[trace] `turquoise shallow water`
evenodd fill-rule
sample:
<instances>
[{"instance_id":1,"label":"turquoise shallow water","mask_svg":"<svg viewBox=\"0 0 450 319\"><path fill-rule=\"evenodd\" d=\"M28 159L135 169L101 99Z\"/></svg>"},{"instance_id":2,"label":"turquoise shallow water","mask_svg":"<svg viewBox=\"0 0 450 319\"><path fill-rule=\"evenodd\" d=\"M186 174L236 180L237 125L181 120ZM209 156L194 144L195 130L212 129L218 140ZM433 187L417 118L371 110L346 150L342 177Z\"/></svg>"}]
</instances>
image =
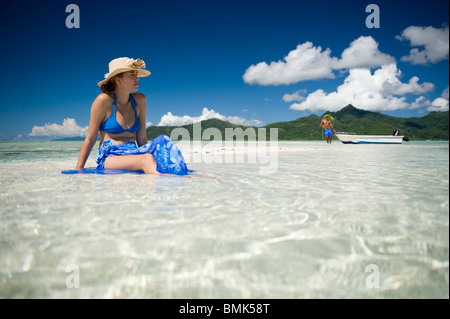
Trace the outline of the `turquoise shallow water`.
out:
<instances>
[{"instance_id":1,"label":"turquoise shallow water","mask_svg":"<svg viewBox=\"0 0 450 319\"><path fill-rule=\"evenodd\" d=\"M232 163L207 160L214 154L235 154L225 147L210 148L200 160L195 160L195 151L179 145L187 155L188 167L197 171L190 176L110 175L62 175L61 171L75 167L81 142L9 142L0 144L0 298L355 298L449 298L449 142L412 142L401 145L344 145L336 142L329 146L324 142L279 142L271 165L277 170L272 174L262 174L262 162L236 161ZM95 166L93 151L87 166Z\"/></svg>"}]
</instances>

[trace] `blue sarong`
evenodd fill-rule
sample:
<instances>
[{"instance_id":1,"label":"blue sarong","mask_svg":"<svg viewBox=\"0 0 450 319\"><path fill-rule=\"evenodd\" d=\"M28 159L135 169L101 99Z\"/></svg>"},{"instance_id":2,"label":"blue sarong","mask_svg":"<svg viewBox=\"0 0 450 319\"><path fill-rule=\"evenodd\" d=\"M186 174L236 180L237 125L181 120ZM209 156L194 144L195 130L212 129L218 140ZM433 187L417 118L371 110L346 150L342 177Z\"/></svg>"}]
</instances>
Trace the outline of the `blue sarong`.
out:
<instances>
[{"instance_id":1,"label":"blue sarong","mask_svg":"<svg viewBox=\"0 0 450 319\"><path fill-rule=\"evenodd\" d=\"M147 144L137 147L136 144L132 142L128 143L124 143L116 145L112 140L105 140L99 150L96 162L98 164L97 169L103 169L106 157L112 156L129 155L152 154L157 164L156 170L160 173L167 174L186 175L188 171L183 155L178 148L167 135L160 135Z\"/></svg>"}]
</instances>

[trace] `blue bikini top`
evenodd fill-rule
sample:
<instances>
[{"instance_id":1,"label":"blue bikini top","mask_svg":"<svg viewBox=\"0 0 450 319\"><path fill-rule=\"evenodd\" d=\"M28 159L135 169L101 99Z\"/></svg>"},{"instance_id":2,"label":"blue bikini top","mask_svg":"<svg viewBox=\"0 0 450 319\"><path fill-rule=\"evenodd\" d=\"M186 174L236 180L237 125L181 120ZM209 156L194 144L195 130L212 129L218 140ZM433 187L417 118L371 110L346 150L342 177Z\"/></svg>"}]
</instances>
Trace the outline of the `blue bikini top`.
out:
<instances>
[{"instance_id":1,"label":"blue bikini top","mask_svg":"<svg viewBox=\"0 0 450 319\"><path fill-rule=\"evenodd\" d=\"M113 95L114 101L112 113L106 121L102 122L99 129L107 133L120 134L118 133L129 132L134 133L138 131L140 127L139 121L136 109L137 104L134 98L130 93L129 97L135 114L135 121L133 126L129 129L124 129L118 122L116 118L116 97L115 92Z\"/></svg>"}]
</instances>

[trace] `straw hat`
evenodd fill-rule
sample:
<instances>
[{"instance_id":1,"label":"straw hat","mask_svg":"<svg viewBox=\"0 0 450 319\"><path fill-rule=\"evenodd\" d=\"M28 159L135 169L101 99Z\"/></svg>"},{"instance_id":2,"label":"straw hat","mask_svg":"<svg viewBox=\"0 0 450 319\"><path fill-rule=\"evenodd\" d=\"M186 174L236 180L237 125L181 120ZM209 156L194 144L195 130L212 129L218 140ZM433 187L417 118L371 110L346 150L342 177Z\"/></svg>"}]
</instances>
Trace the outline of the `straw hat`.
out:
<instances>
[{"instance_id":1,"label":"straw hat","mask_svg":"<svg viewBox=\"0 0 450 319\"><path fill-rule=\"evenodd\" d=\"M131 58L126 57L122 57L112 60L109 64L109 73L105 74L105 79L97 83L100 87L108 82L112 78L117 75L124 72L131 71L137 71L137 77L145 77L150 76L151 72L145 69L145 62L140 59L135 60Z\"/></svg>"}]
</instances>

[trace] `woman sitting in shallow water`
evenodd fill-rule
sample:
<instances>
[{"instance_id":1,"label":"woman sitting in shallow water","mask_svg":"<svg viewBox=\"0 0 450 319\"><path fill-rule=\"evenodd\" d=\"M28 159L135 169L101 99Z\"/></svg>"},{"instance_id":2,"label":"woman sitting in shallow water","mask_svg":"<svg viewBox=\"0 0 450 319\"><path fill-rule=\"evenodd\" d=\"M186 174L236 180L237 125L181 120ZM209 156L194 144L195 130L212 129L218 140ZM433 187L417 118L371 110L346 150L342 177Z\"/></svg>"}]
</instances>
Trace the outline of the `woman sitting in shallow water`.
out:
<instances>
[{"instance_id":1,"label":"woman sitting in shallow water","mask_svg":"<svg viewBox=\"0 0 450 319\"><path fill-rule=\"evenodd\" d=\"M105 79L98 83L103 93L97 96L91 107L91 116L87 135L81 149L76 169L83 169L100 131L100 147L96 161L98 165L96 169L117 169L133 171L141 171L152 174L168 173L182 175L187 174L187 168L183 156L175 144L165 135L159 136L149 143L146 134L146 96L141 93L130 93L138 90L139 77L145 77L151 74L145 67L145 62L139 59L119 58L109 62L109 73L105 74Z\"/></svg>"}]
</instances>

